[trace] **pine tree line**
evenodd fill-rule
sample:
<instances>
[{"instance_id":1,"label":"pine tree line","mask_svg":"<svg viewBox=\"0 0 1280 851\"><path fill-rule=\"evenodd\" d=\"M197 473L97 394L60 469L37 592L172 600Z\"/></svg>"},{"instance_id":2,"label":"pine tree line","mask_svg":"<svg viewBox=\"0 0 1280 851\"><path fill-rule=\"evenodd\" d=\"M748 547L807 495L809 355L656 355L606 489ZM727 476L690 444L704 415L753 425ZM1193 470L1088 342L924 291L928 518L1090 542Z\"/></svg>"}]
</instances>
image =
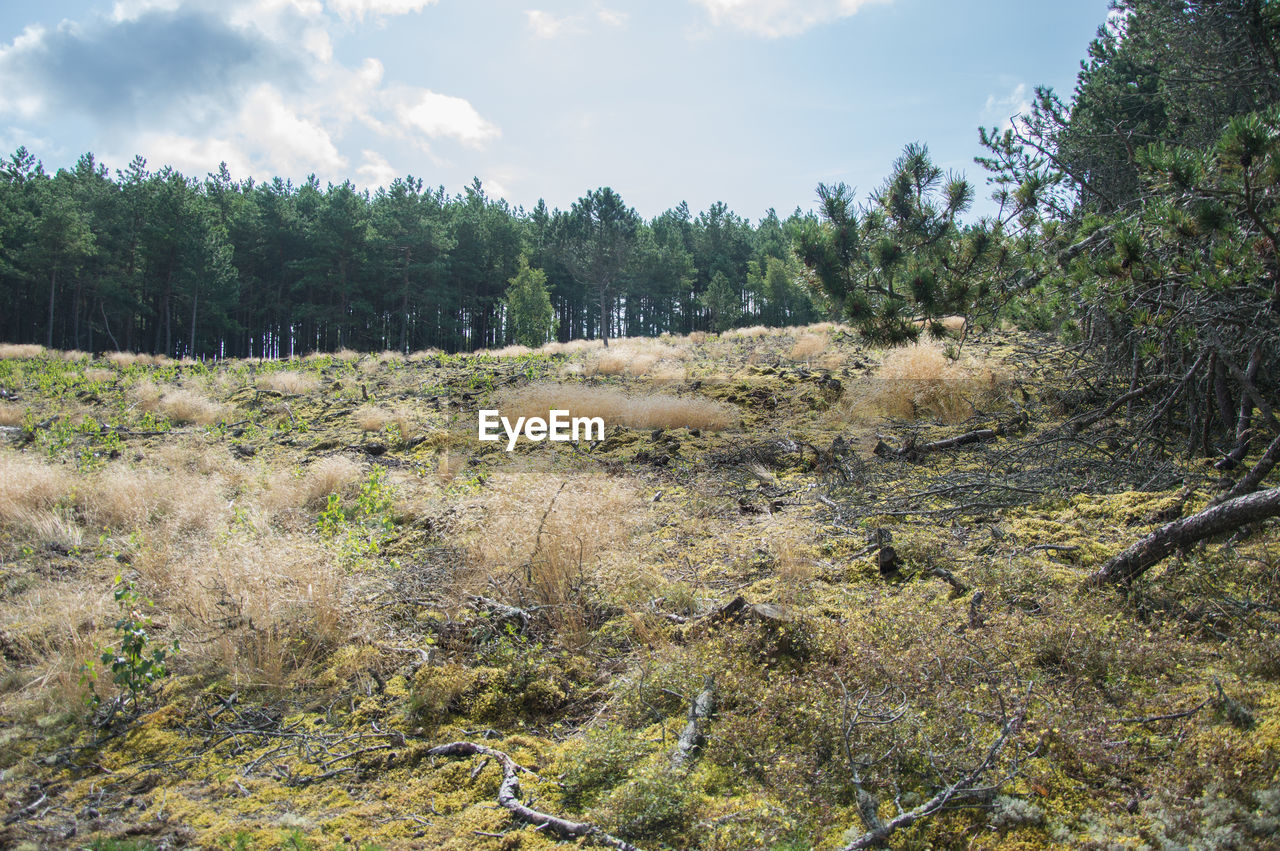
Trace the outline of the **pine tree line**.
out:
<instances>
[{"instance_id":1,"label":"pine tree line","mask_svg":"<svg viewBox=\"0 0 1280 851\"><path fill-rule=\"evenodd\" d=\"M791 252L792 235L811 221L798 211L783 221L771 210L755 226L720 203L695 216L682 204L647 222L608 188L593 190L564 212L540 203L530 212L488 196L478 180L453 197L410 176L370 193L347 183L322 187L313 176L304 182L233 180L225 165L201 182L168 167L151 172L141 157L113 175L90 154L52 175L23 147L0 168L0 338L70 349L139 351L177 356L276 357L346 348L467 351L536 339L652 335L759 323L781 325L813 322L826 308L801 282L804 270ZM524 265L539 272L552 306L552 317L534 332L508 309L507 291Z\"/></svg>"}]
</instances>

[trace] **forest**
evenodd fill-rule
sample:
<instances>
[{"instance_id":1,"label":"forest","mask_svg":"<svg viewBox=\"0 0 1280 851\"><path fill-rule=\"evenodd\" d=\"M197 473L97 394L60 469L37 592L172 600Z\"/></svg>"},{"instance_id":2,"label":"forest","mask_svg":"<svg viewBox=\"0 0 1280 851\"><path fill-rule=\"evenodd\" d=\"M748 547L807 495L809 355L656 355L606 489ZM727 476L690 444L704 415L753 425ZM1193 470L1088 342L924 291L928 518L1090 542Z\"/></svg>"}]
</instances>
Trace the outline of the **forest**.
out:
<instances>
[{"instance_id":1,"label":"forest","mask_svg":"<svg viewBox=\"0 0 1280 851\"><path fill-rule=\"evenodd\" d=\"M113 176L91 156L51 174L21 147L0 174L0 736L0 846L127 851L181 848L544 849L589 846L720 851L897 848L1259 849L1280 847L1280 486L1280 5L1268 0L1116 0L1085 55L1072 93L1038 88L1026 112L1003 127L979 129L978 179L940 169L924 141L909 141L866 196L839 182L816 186L814 211L748 221L719 203L695 215L684 203L646 221L609 187L590 189L566 210L512 208L476 182L455 197L409 177L374 191L212 173L202 180L137 160ZM577 442L476 436L495 411L515 422L597 417L605 429ZM995 214L973 216L977 193L991 192Z\"/></svg>"},{"instance_id":2,"label":"forest","mask_svg":"<svg viewBox=\"0 0 1280 851\"><path fill-rule=\"evenodd\" d=\"M2 177L4 338L66 348L139 351L181 357L284 357L337 349L469 351L515 343L515 324L508 316L505 295L521 259L543 274L554 311L554 338L564 340L602 335L637 336L728 327L735 323L802 324L814 320L822 308L797 281L799 267L790 250L793 234L806 224L799 211L784 221L771 211L755 227L719 203L695 217L683 203L647 223L607 187L589 193L568 211L515 208L487 196L478 180L454 198L409 176L371 194L346 183L321 187L313 176L302 183L235 181L224 167L200 182L166 167L150 173L140 157L113 178L88 153L71 169L51 175L23 148L10 156Z\"/></svg>"}]
</instances>

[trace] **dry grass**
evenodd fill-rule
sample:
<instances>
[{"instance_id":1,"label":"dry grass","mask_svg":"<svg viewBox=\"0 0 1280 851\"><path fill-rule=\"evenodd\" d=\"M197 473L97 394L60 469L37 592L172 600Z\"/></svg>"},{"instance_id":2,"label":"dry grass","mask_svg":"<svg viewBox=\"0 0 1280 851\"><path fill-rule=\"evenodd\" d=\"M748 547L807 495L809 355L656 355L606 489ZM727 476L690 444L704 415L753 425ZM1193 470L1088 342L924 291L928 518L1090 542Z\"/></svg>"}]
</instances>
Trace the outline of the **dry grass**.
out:
<instances>
[{"instance_id":1,"label":"dry grass","mask_svg":"<svg viewBox=\"0 0 1280 851\"><path fill-rule=\"evenodd\" d=\"M5 646L4 659L0 669L7 684L0 702L6 714L28 709L41 713L82 707L85 688L80 682L84 661L95 658L97 646L108 638L102 631L113 609L110 594L103 586L79 579L56 583L40 583L8 599L0 610L0 630Z\"/></svg>"},{"instance_id":2,"label":"dry grass","mask_svg":"<svg viewBox=\"0 0 1280 851\"><path fill-rule=\"evenodd\" d=\"M510 345L494 350L478 350L473 354L482 355L487 355L500 358L511 357L517 357L530 354L534 351L528 347L516 344L517 345Z\"/></svg>"},{"instance_id":3,"label":"dry grass","mask_svg":"<svg viewBox=\"0 0 1280 851\"><path fill-rule=\"evenodd\" d=\"M498 407L503 416L548 417L551 409L568 410L571 417L602 417L607 427L618 425L634 428L689 428L726 429L736 420L736 411L728 405L702 397L661 394L632 395L616 388L568 383L546 383L531 385L500 396Z\"/></svg>"},{"instance_id":4,"label":"dry grass","mask_svg":"<svg viewBox=\"0 0 1280 851\"><path fill-rule=\"evenodd\" d=\"M159 386L149 381L142 381L132 387L129 394L142 410L166 415L174 425L191 424L208 425L223 416L225 412L225 407L213 402L198 392L187 388L168 386Z\"/></svg>"},{"instance_id":5,"label":"dry grass","mask_svg":"<svg viewBox=\"0 0 1280 851\"><path fill-rule=\"evenodd\" d=\"M318 377L312 374L288 370L266 374L259 377L256 383L260 388L288 395L299 395L308 393L320 387L320 381Z\"/></svg>"},{"instance_id":6,"label":"dry grass","mask_svg":"<svg viewBox=\"0 0 1280 851\"><path fill-rule=\"evenodd\" d=\"M0 343L0 359L26 359L38 357L44 354L45 350L43 346L36 344L24 344Z\"/></svg>"},{"instance_id":7,"label":"dry grass","mask_svg":"<svg viewBox=\"0 0 1280 851\"><path fill-rule=\"evenodd\" d=\"M117 375L115 370L99 367L92 367L84 370L83 375L85 380L96 383L103 383L114 380Z\"/></svg>"},{"instance_id":8,"label":"dry grass","mask_svg":"<svg viewBox=\"0 0 1280 851\"><path fill-rule=\"evenodd\" d=\"M781 329L773 328L758 325L746 327L729 329L721 334L722 339L752 339L781 333Z\"/></svg>"},{"instance_id":9,"label":"dry grass","mask_svg":"<svg viewBox=\"0 0 1280 851\"><path fill-rule=\"evenodd\" d=\"M379 432L393 421L393 414L388 410L374 406L365 405L358 409L353 416L358 427L365 432Z\"/></svg>"},{"instance_id":10,"label":"dry grass","mask_svg":"<svg viewBox=\"0 0 1280 851\"><path fill-rule=\"evenodd\" d=\"M788 353L788 357L792 360L809 360L825 351L829 342L827 336L821 333L808 333L800 335Z\"/></svg>"},{"instance_id":11,"label":"dry grass","mask_svg":"<svg viewBox=\"0 0 1280 851\"><path fill-rule=\"evenodd\" d=\"M906 419L929 418L951 423L963 422L971 417L982 407L992 405L999 397L1008 377L990 364L967 356L958 362L948 359L940 345L929 343L919 343L890 350L864 393L854 392L845 412L857 419L882 415Z\"/></svg>"},{"instance_id":12,"label":"dry grass","mask_svg":"<svg viewBox=\"0 0 1280 851\"><path fill-rule=\"evenodd\" d=\"M427 349L416 351L409 355L408 361L413 362L420 362L442 354L442 350L434 348Z\"/></svg>"},{"instance_id":13,"label":"dry grass","mask_svg":"<svg viewBox=\"0 0 1280 851\"><path fill-rule=\"evenodd\" d=\"M544 354L576 354L593 349L604 348L601 340L590 340L576 339L565 342L549 342L540 347L538 351Z\"/></svg>"},{"instance_id":14,"label":"dry grass","mask_svg":"<svg viewBox=\"0 0 1280 851\"><path fill-rule=\"evenodd\" d=\"M194 390L181 388L164 394L159 401L160 410L167 415L172 422L179 425L186 424L208 425L223 416L225 410L223 406L213 402Z\"/></svg>"},{"instance_id":15,"label":"dry grass","mask_svg":"<svg viewBox=\"0 0 1280 851\"><path fill-rule=\"evenodd\" d=\"M621 375L626 371L630 358L625 354L617 352L602 351L598 356L591 361L585 370L587 374L596 375Z\"/></svg>"},{"instance_id":16,"label":"dry grass","mask_svg":"<svg viewBox=\"0 0 1280 851\"><path fill-rule=\"evenodd\" d=\"M609 347L596 349L584 365L583 373L587 375L625 375L635 377L647 375L660 365L669 367L689 357L689 351L653 338L622 338L612 341Z\"/></svg>"},{"instance_id":17,"label":"dry grass","mask_svg":"<svg viewBox=\"0 0 1280 851\"><path fill-rule=\"evenodd\" d=\"M441 484L447 484L455 478L459 469L459 463L447 449L439 454L437 461L436 477Z\"/></svg>"},{"instance_id":18,"label":"dry grass","mask_svg":"<svg viewBox=\"0 0 1280 851\"><path fill-rule=\"evenodd\" d=\"M965 317L956 315L941 317L937 321L942 327L946 336L956 337L960 336L965 329L966 323ZM928 330L929 323L922 319L917 319L913 323L916 327Z\"/></svg>"},{"instance_id":19,"label":"dry grass","mask_svg":"<svg viewBox=\"0 0 1280 851\"><path fill-rule=\"evenodd\" d=\"M0 523L29 519L32 513L50 510L69 493L73 482L73 475L63 467L50 464L35 458L3 450L0 454Z\"/></svg>"},{"instance_id":20,"label":"dry grass","mask_svg":"<svg viewBox=\"0 0 1280 851\"><path fill-rule=\"evenodd\" d=\"M410 437L412 428L410 415L404 408L389 409L374 405L364 405L355 411L353 417L357 426L363 431L372 433L381 432L389 426L395 426L401 440L406 440Z\"/></svg>"},{"instance_id":21,"label":"dry grass","mask_svg":"<svg viewBox=\"0 0 1280 851\"><path fill-rule=\"evenodd\" d=\"M636 490L624 481L602 474L578 475L566 478L541 471L494 475L484 497L466 509L464 535L470 577L457 591L485 593L495 585L511 589L514 600L535 600L547 610L562 639L572 644L585 639L584 596L601 581L598 570L602 556L626 545L636 527L642 503Z\"/></svg>"},{"instance_id":22,"label":"dry grass","mask_svg":"<svg viewBox=\"0 0 1280 851\"><path fill-rule=\"evenodd\" d=\"M23 422L25 415L25 409L21 406L15 403L9 402L0 402L0 426L10 426L8 427L20 426Z\"/></svg>"},{"instance_id":23,"label":"dry grass","mask_svg":"<svg viewBox=\"0 0 1280 851\"><path fill-rule=\"evenodd\" d=\"M208 665L220 672L230 672L238 682L283 686L292 674L332 652L358 621L342 616L342 571L313 536L296 533L280 533L267 529L264 533L242 530L236 535L195 539L173 538L143 551L135 561L146 591L164 611L172 612L198 640L189 642L183 654L183 665Z\"/></svg>"},{"instance_id":24,"label":"dry grass","mask_svg":"<svg viewBox=\"0 0 1280 851\"><path fill-rule=\"evenodd\" d=\"M170 359L164 355L153 355L141 353L116 351L105 354L102 358L118 367L141 366L160 366L169 363Z\"/></svg>"},{"instance_id":25,"label":"dry grass","mask_svg":"<svg viewBox=\"0 0 1280 851\"><path fill-rule=\"evenodd\" d=\"M78 483L76 489L76 508L92 526L124 532L149 529L175 535L207 532L231 516L232 506L229 494L233 487L221 476L200 471L148 469L116 464Z\"/></svg>"},{"instance_id":26,"label":"dry grass","mask_svg":"<svg viewBox=\"0 0 1280 851\"><path fill-rule=\"evenodd\" d=\"M299 504L311 508L322 507L330 494L341 494L352 489L363 475L363 468L359 464L344 456L335 455L324 458L313 463L302 478L299 493Z\"/></svg>"}]
</instances>

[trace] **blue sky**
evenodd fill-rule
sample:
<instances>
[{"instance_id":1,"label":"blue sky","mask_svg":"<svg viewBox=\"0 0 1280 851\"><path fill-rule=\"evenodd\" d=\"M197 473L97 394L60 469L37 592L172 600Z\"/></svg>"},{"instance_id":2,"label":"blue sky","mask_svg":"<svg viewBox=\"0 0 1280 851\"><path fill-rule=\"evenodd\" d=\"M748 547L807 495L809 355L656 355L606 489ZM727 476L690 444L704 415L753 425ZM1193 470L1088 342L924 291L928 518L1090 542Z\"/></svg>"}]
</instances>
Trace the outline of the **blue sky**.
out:
<instances>
[{"instance_id":1,"label":"blue sky","mask_svg":"<svg viewBox=\"0 0 1280 851\"><path fill-rule=\"evenodd\" d=\"M754 221L772 206L782 213L813 207L817 183L845 181L864 195L878 184L904 143L925 141L941 165L969 174L985 199L976 128L1006 123L1041 83L1069 95L1089 41L1107 16L1107 0L652 0L146 0L7 0L0 9L0 146L7 153L24 144L52 171L90 150L111 168L123 168L135 153L199 177L227 161L235 177L345 180L372 188L409 173L454 194L478 176L491 194L529 208L540 198L563 209L590 189L609 184L648 218L685 200L696 212L719 200Z\"/></svg>"}]
</instances>

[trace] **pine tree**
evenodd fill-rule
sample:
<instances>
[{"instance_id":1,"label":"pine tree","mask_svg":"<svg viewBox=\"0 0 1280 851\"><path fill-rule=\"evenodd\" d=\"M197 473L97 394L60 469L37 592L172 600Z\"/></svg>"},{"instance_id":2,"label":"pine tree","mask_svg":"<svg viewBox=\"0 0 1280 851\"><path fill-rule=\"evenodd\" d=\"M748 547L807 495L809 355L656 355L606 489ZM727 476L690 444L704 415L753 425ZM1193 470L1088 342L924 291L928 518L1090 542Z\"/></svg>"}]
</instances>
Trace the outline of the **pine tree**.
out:
<instances>
[{"instance_id":1,"label":"pine tree","mask_svg":"<svg viewBox=\"0 0 1280 851\"><path fill-rule=\"evenodd\" d=\"M518 344L530 347L537 347L547 342L551 335L554 323L554 314L546 282L546 275L542 270L530 268L526 256L520 255L517 274L509 281L510 285L506 293L506 300L510 333Z\"/></svg>"}]
</instances>

